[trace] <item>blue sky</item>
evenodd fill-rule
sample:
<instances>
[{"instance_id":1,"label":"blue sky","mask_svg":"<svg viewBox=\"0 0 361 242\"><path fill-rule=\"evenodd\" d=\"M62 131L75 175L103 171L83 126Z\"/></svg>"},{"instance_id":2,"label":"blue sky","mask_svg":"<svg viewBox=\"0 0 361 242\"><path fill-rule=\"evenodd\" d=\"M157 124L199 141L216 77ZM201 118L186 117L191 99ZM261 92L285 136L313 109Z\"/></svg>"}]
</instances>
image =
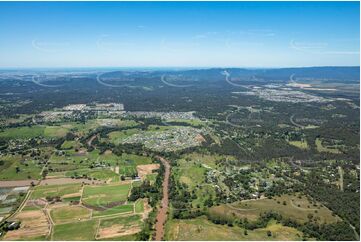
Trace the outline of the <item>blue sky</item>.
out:
<instances>
[{"instance_id":1,"label":"blue sky","mask_svg":"<svg viewBox=\"0 0 361 242\"><path fill-rule=\"evenodd\" d=\"M273 67L359 65L360 36L359 27L360 6L358 2L201 2L0 2L0 67L188 67Z\"/></svg>"}]
</instances>

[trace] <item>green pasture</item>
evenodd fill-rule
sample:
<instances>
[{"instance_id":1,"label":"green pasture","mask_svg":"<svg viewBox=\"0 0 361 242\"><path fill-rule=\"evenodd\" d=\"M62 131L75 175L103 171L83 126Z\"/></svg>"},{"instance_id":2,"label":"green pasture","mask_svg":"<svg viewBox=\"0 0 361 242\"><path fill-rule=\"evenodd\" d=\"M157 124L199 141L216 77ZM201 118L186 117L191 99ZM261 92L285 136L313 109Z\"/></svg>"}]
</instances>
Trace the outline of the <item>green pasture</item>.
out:
<instances>
[{"instance_id":1,"label":"green pasture","mask_svg":"<svg viewBox=\"0 0 361 242\"><path fill-rule=\"evenodd\" d=\"M126 201L127 199L130 188L130 184L122 184L118 185L111 185L89 186L85 186L84 188L82 200L85 203L94 206L102 206L107 205L111 203L116 202Z\"/></svg>"},{"instance_id":2,"label":"green pasture","mask_svg":"<svg viewBox=\"0 0 361 242\"><path fill-rule=\"evenodd\" d=\"M97 217L109 215L121 214L126 213L133 213L134 208L134 204L132 203L128 203L130 204L126 204L117 206L110 208L107 209L102 211L98 211L94 210L93 212L93 216L94 218Z\"/></svg>"},{"instance_id":3,"label":"green pasture","mask_svg":"<svg viewBox=\"0 0 361 242\"><path fill-rule=\"evenodd\" d=\"M74 183L74 184L54 185L43 185L35 187L35 188L31 195L30 199L35 199L44 198L48 196L53 197L57 196L61 197L68 194L71 194L80 192L81 188L81 184L79 183Z\"/></svg>"},{"instance_id":4,"label":"green pasture","mask_svg":"<svg viewBox=\"0 0 361 242\"><path fill-rule=\"evenodd\" d=\"M96 231L97 224L97 220L89 220L87 221L70 223L60 224L54 226L54 230L52 236L52 240L61 241L66 241L87 240L89 241L94 240Z\"/></svg>"},{"instance_id":5,"label":"green pasture","mask_svg":"<svg viewBox=\"0 0 361 242\"><path fill-rule=\"evenodd\" d=\"M0 158L1 160L5 161L4 165L0 166L0 180L20 180L33 179L37 179L41 178L41 174L42 166L44 165L39 165L37 161L33 160L25 160L19 156L18 155L14 156L8 155L9 156L4 156Z\"/></svg>"},{"instance_id":6,"label":"green pasture","mask_svg":"<svg viewBox=\"0 0 361 242\"><path fill-rule=\"evenodd\" d=\"M64 223L74 221L79 221L85 219L89 219L91 215L91 211L88 209L84 207L78 206L62 206L64 207L59 207L51 209L50 215L55 223L56 224L60 223Z\"/></svg>"}]
</instances>

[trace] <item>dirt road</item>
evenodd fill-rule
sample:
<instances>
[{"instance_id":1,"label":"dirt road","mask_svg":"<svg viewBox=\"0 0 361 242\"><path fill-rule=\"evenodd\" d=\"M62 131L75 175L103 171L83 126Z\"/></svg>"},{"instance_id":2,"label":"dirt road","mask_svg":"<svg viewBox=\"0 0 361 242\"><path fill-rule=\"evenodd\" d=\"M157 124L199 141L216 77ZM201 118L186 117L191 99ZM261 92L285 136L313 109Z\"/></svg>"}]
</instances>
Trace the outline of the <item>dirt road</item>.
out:
<instances>
[{"instance_id":1,"label":"dirt road","mask_svg":"<svg viewBox=\"0 0 361 242\"><path fill-rule=\"evenodd\" d=\"M92 145L93 140L97 137L97 134L94 134L87 142L88 146L91 147Z\"/></svg>"},{"instance_id":2,"label":"dirt road","mask_svg":"<svg viewBox=\"0 0 361 242\"><path fill-rule=\"evenodd\" d=\"M36 184L40 181L36 180L33 180L34 179L30 180L21 180L5 181L0 181L0 188L7 187L18 187L27 186L31 186L32 183Z\"/></svg>"},{"instance_id":3,"label":"dirt road","mask_svg":"<svg viewBox=\"0 0 361 242\"><path fill-rule=\"evenodd\" d=\"M338 169L340 177L339 182L340 190L343 191L344 191L344 187L343 176L344 172L341 166L339 166Z\"/></svg>"},{"instance_id":4,"label":"dirt road","mask_svg":"<svg viewBox=\"0 0 361 242\"><path fill-rule=\"evenodd\" d=\"M169 185L170 167L169 161L161 157L157 157L162 163L164 165L165 169L163 184L162 183L163 189L163 197L161 201L161 206L158 212L157 217L157 221L155 227L156 231L155 240L158 241L162 240L164 236L164 225L167 217L167 213L169 202L169 198L168 189Z\"/></svg>"}]
</instances>

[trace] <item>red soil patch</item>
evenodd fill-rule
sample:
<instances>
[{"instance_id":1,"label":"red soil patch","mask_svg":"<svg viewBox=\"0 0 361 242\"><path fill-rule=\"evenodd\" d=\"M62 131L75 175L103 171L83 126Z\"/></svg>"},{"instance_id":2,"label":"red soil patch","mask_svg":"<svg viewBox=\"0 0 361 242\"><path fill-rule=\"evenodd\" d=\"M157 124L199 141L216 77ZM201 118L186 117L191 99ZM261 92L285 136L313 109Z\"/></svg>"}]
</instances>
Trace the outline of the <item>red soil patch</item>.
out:
<instances>
[{"instance_id":1,"label":"red soil patch","mask_svg":"<svg viewBox=\"0 0 361 242\"><path fill-rule=\"evenodd\" d=\"M158 241L162 240L164 236L164 225L167 217L167 213L169 202L169 196L168 192L169 182L170 170L170 166L169 162L165 159L161 157L157 157L162 163L164 165L165 169L163 184L162 183L163 189L163 197L161 201L161 206L158 212L157 217L157 221L155 227L156 231L155 240Z\"/></svg>"},{"instance_id":2,"label":"red soil patch","mask_svg":"<svg viewBox=\"0 0 361 242\"><path fill-rule=\"evenodd\" d=\"M143 181L146 177L146 175L154 173L153 172L153 170L155 170L159 169L160 165L158 164L149 164L147 165L139 165L136 167L139 178L140 177Z\"/></svg>"}]
</instances>

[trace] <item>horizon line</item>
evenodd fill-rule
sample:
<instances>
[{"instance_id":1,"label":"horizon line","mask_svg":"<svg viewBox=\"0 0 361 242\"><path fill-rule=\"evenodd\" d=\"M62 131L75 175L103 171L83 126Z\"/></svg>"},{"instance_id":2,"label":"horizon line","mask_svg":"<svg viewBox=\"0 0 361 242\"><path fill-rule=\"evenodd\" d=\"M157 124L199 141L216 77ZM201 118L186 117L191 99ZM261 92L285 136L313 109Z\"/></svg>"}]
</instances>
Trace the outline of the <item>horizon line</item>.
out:
<instances>
[{"instance_id":1,"label":"horizon line","mask_svg":"<svg viewBox=\"0 0 361 242\"><path fill-rule=\"evenodd\" d=\"M0 67L0 70L15 69L72 69L94 69L110 68L133 69L188 69L213 69L224 68L235 69L233 68L242 69L274 69L297 68L310 68L343 67L356 67L360 68L360 65L317 65L313 66L266 66L262 67L250 66L67 66L59 67L55 66L53 67L49 66L29 67Z\"/></svg>"}]
</instances>

